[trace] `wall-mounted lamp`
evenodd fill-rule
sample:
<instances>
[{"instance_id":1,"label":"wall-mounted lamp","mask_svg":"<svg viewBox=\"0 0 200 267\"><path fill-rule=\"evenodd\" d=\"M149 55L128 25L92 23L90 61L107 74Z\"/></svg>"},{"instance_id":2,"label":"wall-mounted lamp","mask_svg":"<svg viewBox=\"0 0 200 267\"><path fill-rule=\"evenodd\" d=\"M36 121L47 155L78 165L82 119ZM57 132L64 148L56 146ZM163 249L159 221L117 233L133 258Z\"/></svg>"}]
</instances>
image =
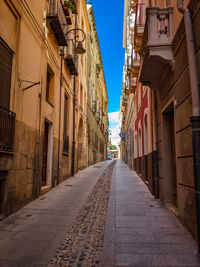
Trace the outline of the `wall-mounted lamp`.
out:
<instances>
[{"instance_id":1,"label":"wall-mounted lamp","mask_svg":"<svg viewBox=\"0 0 200 267\"><path fill-rule=\"evenodd\" d=\"M73 44L74 48L75 46L74 50L76 54L83 54L87 51L83 48L82 43L82 41L83 43L86 37L86 36L85 32L81 29L74 28L74 29L69 30L66 35L67 36L68 36L70 32L71 33L75 36L74 37L67 40L71 40ZM82 33L82 37L80 40L80 35L79 37L78 32L81 32Z\"/></svg>"}]
</instances>

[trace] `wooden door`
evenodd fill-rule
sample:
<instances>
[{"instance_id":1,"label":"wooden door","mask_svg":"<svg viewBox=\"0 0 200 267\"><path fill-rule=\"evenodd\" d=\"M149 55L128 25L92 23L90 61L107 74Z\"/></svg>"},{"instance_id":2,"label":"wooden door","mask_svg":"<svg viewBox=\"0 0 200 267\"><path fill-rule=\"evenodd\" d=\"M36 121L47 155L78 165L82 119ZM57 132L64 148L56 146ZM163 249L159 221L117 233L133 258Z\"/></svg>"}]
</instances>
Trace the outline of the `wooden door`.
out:
<instances>
[{"instance_id":1,"label":"wooden door","mask_svg":"<svg viewBox=\"0 0 200 267\"><path fill-rule=\"evenodd\" d=\"M41 185L44 186L46 185L47 171L47 161L48 145L48 135L49 129L49 125L45 120L44 131L43 143L42 158L42 180Z\"/></svg>"}]
</instances>

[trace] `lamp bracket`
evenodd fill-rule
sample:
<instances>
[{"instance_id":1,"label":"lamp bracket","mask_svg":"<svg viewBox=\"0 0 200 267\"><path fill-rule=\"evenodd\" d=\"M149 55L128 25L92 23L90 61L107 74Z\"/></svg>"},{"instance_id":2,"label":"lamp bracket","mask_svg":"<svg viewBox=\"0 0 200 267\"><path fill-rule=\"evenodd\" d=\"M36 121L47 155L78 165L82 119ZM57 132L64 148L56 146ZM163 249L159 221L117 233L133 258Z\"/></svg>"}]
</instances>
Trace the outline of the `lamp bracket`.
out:
<instances>
[{"instance_id":1,"label":"lamp bracket","mask_svg":"<svg viewBox=\"0 0 200 267\"><path fill-rule=\"evenodd\" d=\"M22 91L24 91L32 87L40 84L40 80L39 82L34 82L26 80L23 80L19 79L20 86L22 82L30 83L32 84L22 89Z\"/></svg>"}]
</instances>

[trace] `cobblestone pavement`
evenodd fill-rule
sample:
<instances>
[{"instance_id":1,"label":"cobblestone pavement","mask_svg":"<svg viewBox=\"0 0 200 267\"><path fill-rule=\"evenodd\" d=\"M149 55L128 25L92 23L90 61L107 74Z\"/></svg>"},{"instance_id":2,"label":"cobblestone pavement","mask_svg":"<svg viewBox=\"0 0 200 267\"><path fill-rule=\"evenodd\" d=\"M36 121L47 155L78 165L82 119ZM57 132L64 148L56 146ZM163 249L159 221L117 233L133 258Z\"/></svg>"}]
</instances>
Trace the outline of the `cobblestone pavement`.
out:
<instances>
[{"instance_id":1,"label":"cobblestone pavement","mask_svg":"<svg viewBox=\"0 0 200 267\"><path fill-rule=\"evenodd\" d=\"M75 176L65 181L45 195L34 201L15 214L0 222L0 267L40 267L44 266L87 267L110 267L116 266L121 267L125 266L134 267L164 266L195 267L200 266L196 253L197 249L196 244L189 234L170 211L151 195L147 187L136 173L132 171L121 160L99 163L80 172Z\"/></svg>"},{"instance_id":2,"label":"cobblestone pavement","mask_svg":"<svg viewBox=\"0 0 200 267\"><path fill-rule=\"evenodd\" d=\"M16 213L4 220L0 222L0 267L29 267L36 266L38 267L47 266L51 259L55 254L57 249L68 232L73 222L78 215L80 210L91 191L97 182L99 178L111 161L105 161L92 166L80 172L73 177L69 178L46 194L26 206Z\"/></svg>"},{"instance_id":3,"label":"cobblestone pavement","mask_svg":"<svg viewBox=\"0 0 200 267\"><path fill-rule=\"evenodd\" d=\"M116 162L115 160L106 168L96 184L92 190L84 204L66 236L64 241L58 249L56 254L49 265L49 267L52 266L98 266L99 261L103 246L103 241L105 226L109 195L111 179L112 179L112 171Z\"/></svg>"},{"instance_id":4,"label":"cobblestone pavement","mask_svg":"<svg viewBox=\"0 0 200 267\"><path fill-rule=\"evenodd\" d=\"M104 241L104 246L101 258L100 265L106 267L117 266L146 267L153 266L157 267L162 266L184 266L189 267L200 266L200 264L196 256L197 249L196 244L189 234L181 225L173 214L157 200L152 196L147 187L141 179L135 172L130 170L126 164L118 160L113 172L109 202Z\"/></svg>"}]
</instances>

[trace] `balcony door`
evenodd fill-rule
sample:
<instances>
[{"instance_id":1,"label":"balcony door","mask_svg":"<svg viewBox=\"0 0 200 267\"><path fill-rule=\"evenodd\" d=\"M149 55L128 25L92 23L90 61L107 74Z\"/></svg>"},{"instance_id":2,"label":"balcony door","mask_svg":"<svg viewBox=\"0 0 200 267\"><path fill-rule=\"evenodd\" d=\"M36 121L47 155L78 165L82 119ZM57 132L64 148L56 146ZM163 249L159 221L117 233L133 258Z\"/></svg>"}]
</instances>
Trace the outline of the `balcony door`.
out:
<instances>
[{"instance_id":1,"label":"balcony door","mask_svg":"<svg viewBox=\"0 0 200 267\"><path fill-rule=\"evenodd\" d=\"M0 105L8 109L9 109L10 105L10 93L11 83L12 65L12 57L13 53L5 43L0 39L0 82L1 80L0 89Z\"/></svg>"}]
</instances>

